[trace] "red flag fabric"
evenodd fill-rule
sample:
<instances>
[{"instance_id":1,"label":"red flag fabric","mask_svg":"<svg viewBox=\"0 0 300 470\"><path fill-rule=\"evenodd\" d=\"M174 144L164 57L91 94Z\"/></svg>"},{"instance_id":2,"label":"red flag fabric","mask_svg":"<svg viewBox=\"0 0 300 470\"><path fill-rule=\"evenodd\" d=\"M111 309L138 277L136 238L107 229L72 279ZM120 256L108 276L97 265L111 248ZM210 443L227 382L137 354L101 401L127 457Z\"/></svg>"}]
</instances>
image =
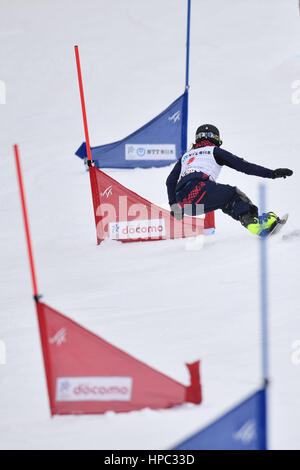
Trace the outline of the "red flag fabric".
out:
<instances>
[{"instance_id":1,"label":"red flag fabric","mask_svg":"<svg viewBox=\"0 0 300 470\"><path fill-rule=\"evenodd\" d=\"M92 192L98 244L106 238L115 239L123 242L136 241L144 241L168 239L194 237L204 233L204 230L210 230L214 229L214 213L207 214L205 219L185 216L182 221L178 221L171 216L169 211L154 204L145 199L122 185L96 167L90 167L90 176Z\"/></svg>"},{"instance_id":2,"label":"red flag fabric","mask_svg":"<svg viewBox=\"0 0 300 470\"><path fill-rule=\"evenodd\" d=\"M187 387L167 376L157 371L107 342L70 319L43 303L37 301L37 309L47 382L51 414L71 414L104 413L110 410L117 412L127 412L148 407L154 409L168 408L188 401L199 404L202 400L199 370L199 361L188 366L191 378L191 385Z\"/></svg>"}]
</instances>

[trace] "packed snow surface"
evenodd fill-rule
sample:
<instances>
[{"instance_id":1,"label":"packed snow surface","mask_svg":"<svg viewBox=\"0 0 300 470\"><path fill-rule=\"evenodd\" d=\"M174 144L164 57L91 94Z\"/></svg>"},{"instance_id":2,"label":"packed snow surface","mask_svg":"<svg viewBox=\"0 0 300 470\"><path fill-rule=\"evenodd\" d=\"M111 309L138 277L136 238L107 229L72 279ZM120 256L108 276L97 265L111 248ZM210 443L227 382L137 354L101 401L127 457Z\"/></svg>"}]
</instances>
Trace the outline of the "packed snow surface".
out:
<instances>
[{"instance_id":1,"label":"packed snow surface","mask_svg":"<svg viewBox=\"0 0 300 470\"><path fill-rule=\"evenodd\" d=\"M90 449L168 448L210 422L261 385L259 269L259 244L256 238L222 212L216 214L217 234L206 238L202 251L186 251L184 240L125 244L108 241L97 247L88 174L74 152L84 139L73 45L78 44L80 48L91 142L94 146L125 137L163 110L183 92L185 64L186 2L178 0L113 0L44 1L2 0L0 23L0 79L6 84L6 104L0 104L1 133L0 158L1 263L0 278L0 340L6 344L6 365L0 365L0 447L8 449ZM253 201L258 202L258 183L265 182L269 209L281 214L289 211L290 217L282 232L268 242L270 358L269 443L273 449L300 448L300 366L292 362L293 347L300 338L299 300L299 186L300 108L297 93L300 77L300 21L297 0L204 0L192 2L189 134L190 143L199 124L210 121L220 128L225 149L254 162L273 168L291 167L295 176L286 180L261 180L223 168L220 181L240 187ZM12 146L19 142L39 286L45 302L117 346L177 380L188 383L188 375L184 363L200 358L204 400L201 406L187 405L168 410L86 416L50 417L44 372L31 285ZM167 203L165 180L171 170L167 168L107 171L117 180L152 201L163 205Z\"/></svg>"}]
</instances>

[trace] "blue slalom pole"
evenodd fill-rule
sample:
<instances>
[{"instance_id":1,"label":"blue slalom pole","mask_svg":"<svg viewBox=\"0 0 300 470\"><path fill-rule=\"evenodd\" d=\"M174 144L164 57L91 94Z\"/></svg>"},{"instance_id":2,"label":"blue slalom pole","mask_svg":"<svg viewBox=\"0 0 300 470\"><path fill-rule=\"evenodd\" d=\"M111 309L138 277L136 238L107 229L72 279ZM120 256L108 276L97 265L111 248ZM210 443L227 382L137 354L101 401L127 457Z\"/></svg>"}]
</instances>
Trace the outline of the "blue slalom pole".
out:
<instances>
[{"instance_id":1,"label":"blue slalom pole","mask_svg":"<svg viewBox=\"0 0 300 470\"><path fill-rule=\"evenodd\" d=\"M260 273L261 281L261 317L262 339L262 372L264 384L268 382L268 374L269 376L268 367L268 301L268 285L267 281L268 277L267 264L267 237L260 237L260 255L261 275ZM265 186L261 185L260 188L260 203L261 213L265 212L266 204L266 191Z\"/></svg>"},{"instance_id":2,"label":"blue slalom pole","mask_svg":"<svg viewBox=\"0 0 300 470\"><path fill-rule=\"evenodd\" d=\"M186 50L186 75L185 88L188 92L189 86L189 67L190 47L190 29L191 9L191 0L188 0L187 7L187 31Z\"/></svg>"},{"instance_id":3,"label":"blue slalom pole","mask_svg":"<svg viewBox=\"0 0 300 470\"><path fill-rule=\"evenodd\" d=\"M190 31L191 9L191 0L187 0L187 27L186 50L186 64L185 87L185 91L186 95L185 104L185 108L184 112L185 116L185 133L183 141L184 150L187 150L188 128L188 110L189 76L189 72L190 50Z\"/></svg>"},{"instance_id":4,"label":"blue slalom pole","mask_svg":"<svg viewBox=\"0 0 300 470\"><path fill-rule=\"evenodd\" d=\"M265 399L264 401L263 420L265 424L265 449L267 449L267 387L269 380L269 371L268 348L268 276L267 253L267 237L261 237L260 242L260 280L261 286L260 290L261 300L261 331L262 353L262 375L264 387L264 395ZM266 189L264 185L260 185L260 205L261 213L265 212L266 208Z\"/></svg>"}]
</instances>

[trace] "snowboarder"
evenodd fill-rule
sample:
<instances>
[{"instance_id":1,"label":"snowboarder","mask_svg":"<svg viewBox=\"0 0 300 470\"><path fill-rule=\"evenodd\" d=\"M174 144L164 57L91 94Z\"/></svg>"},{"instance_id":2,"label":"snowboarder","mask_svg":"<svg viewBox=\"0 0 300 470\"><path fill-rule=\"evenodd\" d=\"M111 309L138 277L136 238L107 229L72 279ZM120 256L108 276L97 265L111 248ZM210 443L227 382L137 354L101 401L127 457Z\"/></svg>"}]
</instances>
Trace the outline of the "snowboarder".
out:
<instances>
[{"instance_id":1,"label":"snowboarder","mask_svg":"<svg viewBox=\"0 0 300 470\"><path fill-rule=\"evenodd\" d=\"M194 145L178 160L166 181L168 193L168 197L172 215L178 220L182 219L184 212L192 215L198 214L197 204L203 204L205 213L220 209L226 214L237 220L252 233L259 236L268 235L280 221L274 212L269 212L258 215L258 209L244 193L236 187L217 183L217 179L221 170L224 165L247 174L267 178L285 178L293 174L292 170L285 168L272 170L246 161L221 148L222 142L219 131L216 127L210 124L203 124L197 130ZM192 214L187 209L192 207Z\"/></svg>"}]
</instances>

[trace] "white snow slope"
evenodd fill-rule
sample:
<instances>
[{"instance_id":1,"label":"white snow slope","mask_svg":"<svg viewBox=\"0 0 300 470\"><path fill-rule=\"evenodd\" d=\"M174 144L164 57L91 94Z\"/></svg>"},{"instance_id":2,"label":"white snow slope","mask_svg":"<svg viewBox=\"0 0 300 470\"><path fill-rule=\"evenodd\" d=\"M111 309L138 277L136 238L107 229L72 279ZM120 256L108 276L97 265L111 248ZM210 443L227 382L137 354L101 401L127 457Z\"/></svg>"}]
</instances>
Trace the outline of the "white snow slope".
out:
<instances>
[{"instance_id":1,"label":"white snow slope","mask_svg":"<svg viewBox=\"0 0 300 470\"><path fill-rule=\"evenodd\" d=\"M73 46L78 43L80 49L92 146L106 143L128 135L168 106L183 91L185 63L186 5L185 0L112 0L42 0L2 0L0 22L0 79L6 83L6 105L1 104L0 187L1 254L0 289L0 339L6 343L7 361L0 368L0 447L8 449L89 449L169 448L220 415L260 385L259 245L256 238L221 212L216 215L217 230L215 236L207 237L203 251L187 252L183 240L121 245L110 241L97 247L88 175L74 152L84 139ZM198 124L209 121L220 127L225 149L270 168L291 167L296 173L289 180L266 180L269 210L291 213L283 232L269 242L270 332L270 373L272 381L269 405L269 442L272 449L300 448L300 365L293 365L291 358L293 342L300 339L299 300L299 130L300 106L292 103L293 83L300 78L300 21L297 0L194 0L192 4L189 137L191 143ZM169 410L87 416L49 417L47 394L27 257L12 147L16 141L20 147L40 291L47 303L119 347L174 378L187 384L188 376L183 362L201 359L204 402L199 406L189 405ZM156 203L167 204L165 180L170 168L145 170L107 171L116 179ZM223 169L220 181L238 186L254 200L258 200L258 178Z\"/></svg>"}]
</instances>

